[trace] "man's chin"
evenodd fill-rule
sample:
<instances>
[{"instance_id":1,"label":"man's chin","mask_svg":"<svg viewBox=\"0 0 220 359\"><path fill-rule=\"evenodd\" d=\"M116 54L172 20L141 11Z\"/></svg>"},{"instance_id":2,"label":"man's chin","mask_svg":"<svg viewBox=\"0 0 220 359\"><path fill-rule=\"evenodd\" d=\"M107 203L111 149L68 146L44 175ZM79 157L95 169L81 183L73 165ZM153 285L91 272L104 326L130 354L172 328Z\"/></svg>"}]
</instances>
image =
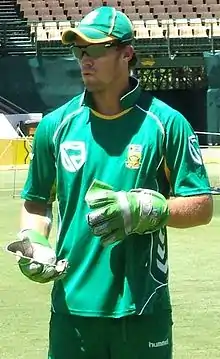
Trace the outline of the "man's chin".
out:
<instances>
[{"instance_id":1,"label":"man's chin","mask_svg":"<svg viewBox=\"0 0 220 359\"><path fill-rule=\"evenodd\" d=\"M96 83L98 82L94 80L96 79L83 78L83 81L85 86L87 90L91 92L94 91L98 90L100 88L100 84Z\"/></svg>"}]
</instances>

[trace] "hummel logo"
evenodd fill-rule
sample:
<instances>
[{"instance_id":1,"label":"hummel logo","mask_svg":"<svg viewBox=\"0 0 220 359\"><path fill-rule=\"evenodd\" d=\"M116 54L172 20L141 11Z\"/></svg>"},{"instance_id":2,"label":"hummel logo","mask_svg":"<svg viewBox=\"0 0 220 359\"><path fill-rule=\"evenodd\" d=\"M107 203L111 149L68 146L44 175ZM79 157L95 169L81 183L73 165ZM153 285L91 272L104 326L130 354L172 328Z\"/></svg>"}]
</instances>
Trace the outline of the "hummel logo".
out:
<instances>
[{"instance_id":1,"label":"hummel logo","mask_svg":"<svg viewBox=\"0 0 220 359\"><path fill-rule=\"evenodd\" d=\"M169 343L168 337L166 340L157 342L149 342L149 348L156 348L168 345Z\"/></svg>"}]
</instances>

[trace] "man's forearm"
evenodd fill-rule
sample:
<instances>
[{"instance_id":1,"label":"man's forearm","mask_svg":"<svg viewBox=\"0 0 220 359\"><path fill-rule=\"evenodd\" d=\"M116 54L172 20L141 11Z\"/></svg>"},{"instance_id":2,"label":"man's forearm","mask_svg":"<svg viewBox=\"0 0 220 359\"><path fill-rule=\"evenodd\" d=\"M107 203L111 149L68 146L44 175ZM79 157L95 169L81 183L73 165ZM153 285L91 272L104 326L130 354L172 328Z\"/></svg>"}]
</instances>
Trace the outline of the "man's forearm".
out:
<instances>
[{"instance_id":1,"label":"man's forearm","mask_svg":"<svg viewBox=\"0 0 220 359\"><path fill-rule=\"evenodd\" d=\"M29 201L25 201L22 209L21 218L21 225L20 223L21 230L28 229L32 229L47 237L49 237L49 236L50 231L52 222L51 224L52 219L50 214L48 213L52 211L52 206L50 205Z\"/></svg>"},{"instance_id":2,"label":"man's forearm","mask_svg":"<svg viewBox=\"0 0 220 359\"><path fill-rule=\"evenodd\" d=\"M179 197L168 200L168 204L170 212L170 216L167 225L171 227L178 228L188 228L200 225L204 225L209 223L212 217L213 209L213 203L211 195L200 195L202 196Z\"/></svg>"}]
</instances>

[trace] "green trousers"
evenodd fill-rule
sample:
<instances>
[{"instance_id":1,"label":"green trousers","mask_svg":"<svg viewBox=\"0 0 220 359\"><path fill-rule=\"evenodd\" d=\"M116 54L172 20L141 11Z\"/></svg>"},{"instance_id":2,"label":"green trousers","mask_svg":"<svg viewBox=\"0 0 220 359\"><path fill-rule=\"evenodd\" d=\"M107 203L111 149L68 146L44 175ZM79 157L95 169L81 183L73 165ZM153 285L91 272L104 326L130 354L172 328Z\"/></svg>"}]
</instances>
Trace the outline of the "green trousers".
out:
<instances>
[{"instance_id":1,"label":"green trousers","mask_svg":"<svg viewBox=\"0 0 220 359\"><path fill-rule=\"evenodd\" d=\"M48 359L172 359L172 318L170 312L164 312L160 315L148 315L137 316L133 315L117 319L110 318L84 317L70 315L52 314L50 322L49 343L49 350Z\"/></svg>"}]
</instances>

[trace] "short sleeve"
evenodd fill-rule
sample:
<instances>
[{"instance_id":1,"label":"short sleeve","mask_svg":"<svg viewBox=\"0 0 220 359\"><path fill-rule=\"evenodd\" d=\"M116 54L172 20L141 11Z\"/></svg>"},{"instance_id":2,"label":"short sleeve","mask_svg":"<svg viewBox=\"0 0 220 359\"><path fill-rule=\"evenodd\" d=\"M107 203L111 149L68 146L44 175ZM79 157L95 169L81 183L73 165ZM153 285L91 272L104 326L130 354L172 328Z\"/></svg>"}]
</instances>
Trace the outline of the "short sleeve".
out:
<instances>
[{"instance_id":1,"label":"short sleeve","mask_svg":"<svg viewBox=\"0 0 220 359\"><path fill-rule=\"evenodd\" d=\"M166 165L168 169L169 177L172 193L175 196L187 196L211 193L209 181L203 161L198 139L191 126L185 118L179 112L175 111L173 116L168 121L166 125L166 140L165 157Z\"/></svg>"},{"instance_id":2,"label":"short sleeve","mask_svg":"<svg viewBox=\"0 0 220 359\"><path fill-rule=\"evenodd\" d=\"M50 122L50 118L46 117L42 119L37 128L34 138L32 152L32 157L29 168L27 177L21 196L24 199L32 201L45 202L49 202L51 199L51 195L54 187L56 174L55 165L55 161L52 138L53 138L53 127Z\"/></svg>"}]
</instances>

